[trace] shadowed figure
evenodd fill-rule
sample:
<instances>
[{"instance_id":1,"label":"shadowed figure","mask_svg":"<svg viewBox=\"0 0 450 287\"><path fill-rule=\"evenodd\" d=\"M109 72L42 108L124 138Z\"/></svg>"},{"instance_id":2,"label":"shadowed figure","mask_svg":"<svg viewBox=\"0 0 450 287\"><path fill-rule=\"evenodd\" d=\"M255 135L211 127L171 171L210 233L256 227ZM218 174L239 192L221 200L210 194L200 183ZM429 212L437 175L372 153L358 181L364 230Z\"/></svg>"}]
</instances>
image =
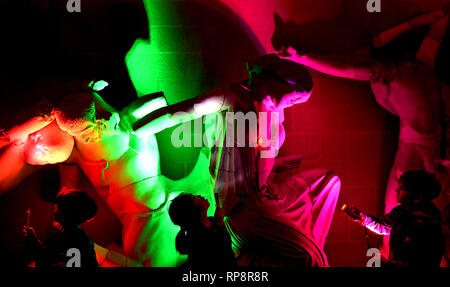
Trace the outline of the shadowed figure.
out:
<instances>
[{"instance_id":1,"label":"shadowed figure","mask_svg":"<svg viewBox=\"0 0 450 287\"><path fill-rule=\"evenodd\" d=\"M66 267L67 263L70 258L68 254L71 248L76 248L79 252L80 267L85 268L99 267L97 260L93 242L79 225L91 219L97 214L97 206L94 200L89 197L86 193L78 191L72 191L68 194L62 194L57 197L54 204L55 212L54 219L48 240L43 244L37 237L34 228L27 224L24 228L25 242L35 260L35 267Z\"/></svg>"},{"instance_id":2,"label":"shadowed figure","mask_svg":"<svg viewBox=\"0 0 450 287\"><path fill-rule=\"evenodd\" d=\"M170 217L174 224L178 225L181 229L176 238L176 249L182 254L188 255L188 259L183 266L190 268L208 267L209 268L222 268L237 267L237 263L234 256L231 246L231 239L221 220L207 217L208 201L202 197L183 194L174 199L171 203L169 210Z\"/></svg>"},{"instance_id":3,"label":"shadowed figure","mask_svg":"<svg viewBox=\"0 0 450 287\"><path fill-rule=\"evenodd\" d=\"M389 258L381 258L381 267L439 267L444 254L445 246L441 215L439 209L431 202L441 193L441 185L436 179L435 175L424 171L406 171L398 180L399 186L396 192L397 194L396 199L399 204L387 214L380 218L375 217L362 212L353 206L348 208L347 213L352 217L354 221L374 232L381 235L390 235L389 246Z\"/></svg>"}]
</instances>

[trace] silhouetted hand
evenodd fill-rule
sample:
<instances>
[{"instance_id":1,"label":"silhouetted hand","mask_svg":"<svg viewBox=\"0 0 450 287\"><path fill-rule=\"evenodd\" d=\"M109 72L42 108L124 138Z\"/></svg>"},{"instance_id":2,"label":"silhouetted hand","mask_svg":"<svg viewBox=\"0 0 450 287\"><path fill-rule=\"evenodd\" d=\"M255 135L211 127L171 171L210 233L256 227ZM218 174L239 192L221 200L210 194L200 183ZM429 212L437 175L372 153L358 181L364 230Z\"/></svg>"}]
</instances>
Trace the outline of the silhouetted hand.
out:
<instances>
[{"instance_id":1,"label":"silhouetted hand","mask_svg":"<svg viewBox=\"0 0 450 287\"><path fill-rule=\"evenodd\" d=\"M365 219L365 215L358 209L354 206L348 206L344 211L352 218L354 222L356 222L362 225Z\"/></svg>"},{"instance_id":2,"label":"silhouetted hand","mask_svg":"<svg viewBox=\"0 0 450 287\"><path fill-rule=\"evenodd\" d=\"M37 238L36 232L35 231L33 227L28 225L24 225L23 229L22 230L23 233L25 238L29 239L32 238Z\"/></svg>"}]
</instances>

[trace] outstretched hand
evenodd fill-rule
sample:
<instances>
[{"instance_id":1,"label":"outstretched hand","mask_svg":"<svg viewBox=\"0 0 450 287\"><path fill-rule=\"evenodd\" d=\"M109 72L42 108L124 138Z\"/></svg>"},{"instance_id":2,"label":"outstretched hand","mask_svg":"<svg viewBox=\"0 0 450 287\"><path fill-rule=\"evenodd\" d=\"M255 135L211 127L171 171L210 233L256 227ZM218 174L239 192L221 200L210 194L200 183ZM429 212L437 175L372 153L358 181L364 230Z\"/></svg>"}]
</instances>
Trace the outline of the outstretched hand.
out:
<instances>
[{"instance_id":1,"label":"outstretched hand","mask_svg":"<svg viewBox=\"0 0 450 287\"><path fill-rule=\"evenodd\" d=\"M290 46L286 47L287 46L282 46L278 52L277 53L278 57L284 59L289 59L293 57L297 54L297 52L294 48Z\"/></svg>"},{"instance_id":2,"label":"outstretched hand","mask_svg":"<svg viewBox=\"0 0 450 287\"><path fill-rule=\"evenodd\" d=\"M307 60L307 56L304 54L300 53L294 48L290 46L286 47L287 46L282 46L280 50L277 52L277 56L281 59L283 59L291 61L304 65L306 60Z\"/></svg>"}]
</instances>

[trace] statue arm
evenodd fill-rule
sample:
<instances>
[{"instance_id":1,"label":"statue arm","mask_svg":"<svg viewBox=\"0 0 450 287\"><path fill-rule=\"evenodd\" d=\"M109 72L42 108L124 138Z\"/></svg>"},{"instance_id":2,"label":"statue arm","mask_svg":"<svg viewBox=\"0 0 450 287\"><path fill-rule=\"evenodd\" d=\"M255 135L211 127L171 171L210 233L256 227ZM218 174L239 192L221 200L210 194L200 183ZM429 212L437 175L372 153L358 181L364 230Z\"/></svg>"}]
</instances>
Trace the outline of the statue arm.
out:
<instances>
[{"instance_id":1,"label":"statue arm","mask_svg":"<svg viewBox=\"0 0 450 287\"><path fill-rule=\"evenodd\" d=\"M220 111L224 106L224 94L223 89L218 88L209 91L197 97L172 105L161 108L154 111L143 117L132 124L132 129L138 134L146 134L150 133L153 134L181 123L196 119L204 115Z\"/></svg>"},{"instance_id":2,"label":"statue arm","mask_svg":"<svg viewBox=\"0 0 450 287\"><path fill-rule=\"evenodd\" d=\"M96 91L92 92L92 96L95 103L95 107L97 111L104 111L112 113L117 112L118 112L117 110L110 105L105 101L103 99Z\"/></svg>"},{"instance_id":3,"label":"statue arm","mask_svg":"<svg viewBox=\"0 0 450 287\"><path fill-rule=\"evenodd\" d=\"M373 37L372 42L375 48L381 47L385 45L394 39L403 34L419 27L428 25L432 24L446 15L443 10L436 10L427 13L416 16L379 34L377 36Z\"/></svg>"},{"instance_id":4,"label":"statue arm","mask_svg":"<svg viewBox=\"0 0 450 287\"><path fill-rule=\"evenodd\" d=\"M320 72L328 75L343 78L352 79L360 81L370 81L370 70L368 65L362 65L346 63L341 62L326 56L312 55L302 55L298 54L294 48L290 47L280 52L279 57L295 62Z\"/></svg>"},{"instance_id":5,"label":"statue arm","mask_svg":"<svg viewBox=\"0 0 450 287\"><path fill-rule=\"evenodd\" d=\"M444 40L446 35L449 18L448 16L442 18L434 23L431 27L420 47L416 55L417 62L421 62L431 67L434 67L435 58L440 48L440 46Z\"/></svg>"}]
</instances>

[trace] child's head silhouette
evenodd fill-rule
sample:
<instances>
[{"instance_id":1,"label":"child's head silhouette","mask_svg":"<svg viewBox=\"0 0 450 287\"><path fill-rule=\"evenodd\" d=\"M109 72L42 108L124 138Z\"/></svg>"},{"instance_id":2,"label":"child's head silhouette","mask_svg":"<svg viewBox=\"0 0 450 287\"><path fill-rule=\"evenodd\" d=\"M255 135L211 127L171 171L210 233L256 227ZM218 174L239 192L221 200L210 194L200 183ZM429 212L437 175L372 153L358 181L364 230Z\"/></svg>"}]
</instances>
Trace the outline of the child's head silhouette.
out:
<instances>
[{"instance_id":1,"label":"child's head silhouette","mask_svg":"<svg viewBox=\"0 0 450 287\"><path fill-rule=\"evenodd\" d=\"M97 206L94 200L88 196L85 192L75 191L70 193L58 196L55 201L56 208L55 215L55 220L63 226L76 226L81 224L91 219L96 215L97 211Z\"/></svg>"}]
</instances>

